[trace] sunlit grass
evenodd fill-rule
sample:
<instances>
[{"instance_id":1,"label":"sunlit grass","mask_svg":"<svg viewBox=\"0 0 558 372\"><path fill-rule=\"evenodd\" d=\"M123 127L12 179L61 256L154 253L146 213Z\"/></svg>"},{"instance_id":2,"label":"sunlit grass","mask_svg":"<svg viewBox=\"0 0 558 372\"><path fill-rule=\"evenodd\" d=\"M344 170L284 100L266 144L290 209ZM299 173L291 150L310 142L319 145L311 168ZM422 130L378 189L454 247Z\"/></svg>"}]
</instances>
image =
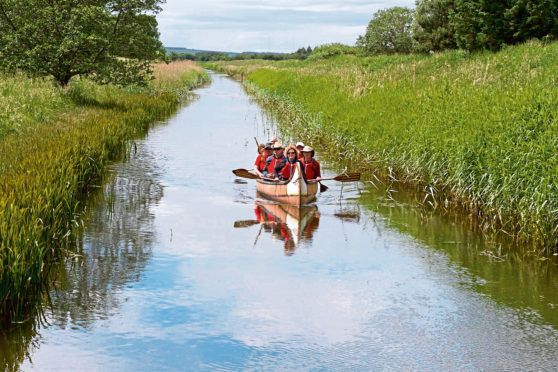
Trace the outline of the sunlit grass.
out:
<instances>
[{"instance_id":1,"label":"sunlit grass","mask_svg":"<svg viewBox=\"0 0 558 372\"><path fill-rule=\"evenodd\" d=\"M150 124L171 114L178 106L180 93L206 81L209 76L198 67L184 64L178 67L172 65L157 69L158 74L151 88L121 88L97 85L87 80L75 80L65 89L56 88L49 79L31 79L23 75L0 75L0 135L0 257L0 321L5 326L24 319L34 312L48 291L48 274L51 262L63 256L64 249L71 248L75 233L81 221L84 197L93 185L100 182L108 163L125 153L128 140L145 134ZM175 77L179 82L171 83Z\"/></svg>"},{"instance_id":2,"label":"sunlit grass","mask_svg":"<svg viewBox=\"0 0 558 372\"><path fill-rule=\"evenodd\" d=\"M151 89L168 91L169 90L179 91L188 90L210 81L209 75L204 72L203 68L192 61L184 60L186 61L178 61L166 64L167 63L160 63L153 66L154 74L154 79L151 83Z\"/></svg>"},{"instance_id":3,"label":"sunlit grass","mask_svg":"<svg viewBox=\"0 0 558 372\"><path fill-rule=\"evenodd\" d=\"M460 50L432 55L413 55L364 58L345 56L315 62L288 61L277 63L252 61L248 64L226 62L215 66L227 72L245 74L249 87L269 106L282 113L298 136L325 143L340 157L349 158L386 179L406 182L425 192L422 203L440 210L455 209L474 219L486 234L503 234L513 236L518 243L532 252L552 253L558 250L558 84L558 43L546 44L532 42L507 48L500 52L470 55Z\"/></svg>"}]
</instances>

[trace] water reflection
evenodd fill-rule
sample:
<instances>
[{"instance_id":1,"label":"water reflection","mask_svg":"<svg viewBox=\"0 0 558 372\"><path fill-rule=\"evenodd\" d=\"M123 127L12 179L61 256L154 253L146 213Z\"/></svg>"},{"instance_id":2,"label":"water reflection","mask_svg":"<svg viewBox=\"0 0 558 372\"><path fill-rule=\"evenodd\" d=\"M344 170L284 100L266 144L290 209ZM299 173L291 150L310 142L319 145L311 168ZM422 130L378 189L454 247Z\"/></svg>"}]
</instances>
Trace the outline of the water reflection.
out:
<instances>
[{"instance_id":1,"label":"water reflection","mask_svg":"<svg viewBox=\"0 0 558 372\"><path fill-rule=\"evenodd\" d=\"M78 260L67 264L59 279L60 284L58 290L52 292L53 306L51 316L54 324L60 327L65 327L69 324L87 327L97 319L104 319L116 312L121 299L118 295L124 286L139 279L152 253L152 246L155 239L153 224L154 216L151 209L163 198L163 187L160 183L161 171L157 165L155 156L144 149L141 143L137 152L131 154L131 159L127 162L114 165L111 171L113 176L98 196L104 200L92 202L97 206L91 210L87 218L87 229L83 232L77 248Z\"/></svg>"},{"instance_id":2,"label":"water reflection","mask_svg":"<svg viewBox=\"0 0 558 372\"><path fill-rule=\"evenodd\" d=\"M219 77L197 103L181 111L164 127L152 132L128 164L119 164L111 184L105 188L80 243L78 264L64 264L49 322L56 324L10 348L13 360L22 361L27 346L35 341L42 346L31 353L32 363L22 363L22 370L124 370L360 370L377 369L402 370L556 370L557 330L533 321L529 311L501 305L499 298L511 296L515 284L521 288L520 301L530 287L533 299L545 291L549 303L556 303L550 282L558 277L551 269L542 276L536 272L512 273L520 269L512 260L494 263L489 257L474 253L475 235L462 236L458 220L437 223L437 218L422 219L419 210L399 197L395 203L358 185L331 184L329 191L319 195L315 205L298 208L257 199L253 181L232 180L230 169L253 162L252 134L264 131L258 108L249 105L238 84ZM477 252L493 248L478 240ZM476 263L460 263L460 254ZM510 271L502 278L489 272Z\"/></svg>"},{"instance_id":3,"label":"water reflection","mask_svg":"<svg viewBox=\"0 0 558 372\"><path fill-rule=\"evenodd\" d=\"M370 189L359 197L360 204L384 217L388 226L410 235L428 246L444 253L447 257L475 279L466 285L473 291L488 295L497 303L524 310L527 317L538 323L547 323L558 329L558 266L549 260L530 257L510 244L485 238L482 234L472 231L460 215L444 215L418 207L415 198L417 196L400 188L391 200L385 198L382 192Z\"/></svg>"},{"instance_id":4,"label":"water reflection","mask_svg":"<svg viewBox=\"0 0 558 372\"><path fill-rule=\"evenodd\" d=\"M24 323L19 327L15 327L11 330L9 335L5 334L0 334L0 370L5 371L17 371L21 363L23 363L25 359L29 359L30 351L38 347L35 340L37 333L37 322L34 320Z\"/></svg>"},{"instance_id":5,"label":"water reflection","mask_svg":"<svg viewBox=\"0 0 558 372\"><path fill-rule=\"evenodd\" d=\"M255 220L239 220L234 223L234 228L241 228L251 226L256 224L260 224L260 228L254 242L256 244L262 232L270 233L274 239L278 240L283 242L284 250L285 255L292 256L302 241L311 242L314 232L318 229L320 214L316 205L299 206L262 201L257 201L254 206Z\"/></svg>"},{"instance_id":6,"label":"water reflection","mask_svg":"<svg viewBox=\"0 0 558 372\"><path fill-rule=\"evenodd\" d=\"M139 280L152 254L152 245L155 240L153 207L163 198L163 187L160 180L162 170L156 163L155 155L146 151L141 143L137 147L137 151L131 154L128 162L113 165L106 183L102 191L93 195L89 205L95 205L88 212L86 219L86 228L79 236L75 253L66 261L53 268L54 288L51 292L52 305L46 309L46 321L44 325L38 324L38 319L34 319L14 330L8 335L0 335L0 366L5 370L18 370L20 364L27 360L33 363L33 353L38 350L41 339L38 334L49 326L53 326L63 329L90 328L98 319L106 319L117 312L123 300L121 295L122 289Z\"/></svg>"}]
</instances>

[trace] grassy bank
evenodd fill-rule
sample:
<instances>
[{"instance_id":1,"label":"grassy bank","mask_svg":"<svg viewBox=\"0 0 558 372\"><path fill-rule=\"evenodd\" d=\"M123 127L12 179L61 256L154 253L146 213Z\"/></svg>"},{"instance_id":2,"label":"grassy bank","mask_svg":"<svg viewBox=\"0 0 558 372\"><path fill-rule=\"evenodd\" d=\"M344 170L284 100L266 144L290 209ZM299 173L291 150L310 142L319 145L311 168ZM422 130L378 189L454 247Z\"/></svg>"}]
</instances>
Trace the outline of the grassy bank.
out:
<instances>
[{"instance_id":1,"label":"grassy bank","mask_svg":"<svg viewBox=\"0 0 558 372\"><path fill-rule=\"evenodd\" d=\"M99 86L85 80L72 82L67 89L54 88L51 81L43 79L30 79L24 76L0 76L0 113L0 212L0 317L4 325L26 319L40 304L47 292L49 263L63 256L63 252L71 247L74 234L80 223L86 194L101 178L108 162L125 154L128 140L144 135L151 123L169 116L178 108L180 94L185 86L193 87L209 80L208 74L194 64L181 66L179 76L188 76L173 85L165 72L167 65L155 66L158 75L149 88L132 88L124 89L108 86Z\"/></svg>"},{"instance_id":2,"label":"grassy bank","mask_svg":"<svg viewBox=\"0 0 558 372\"><path fill-rule=\"evenodd\" d=\"M503 234L513 236L516 242L530 252L551 254L558 251L558 92L556 88L558 72L558 43L545 44L533 42L508 48L498 53L469 54L458 51L430 55L359 58L352 56L341 56L330 60L266 62L225 62L212 67L247 79L247 84L263 103L282 113L299 137L326 144L341 157L348 158L388 180L395 180L411 185L422 192L422 203L437 209L463 211L487 234Z\"/></svg>"}]
</instances>

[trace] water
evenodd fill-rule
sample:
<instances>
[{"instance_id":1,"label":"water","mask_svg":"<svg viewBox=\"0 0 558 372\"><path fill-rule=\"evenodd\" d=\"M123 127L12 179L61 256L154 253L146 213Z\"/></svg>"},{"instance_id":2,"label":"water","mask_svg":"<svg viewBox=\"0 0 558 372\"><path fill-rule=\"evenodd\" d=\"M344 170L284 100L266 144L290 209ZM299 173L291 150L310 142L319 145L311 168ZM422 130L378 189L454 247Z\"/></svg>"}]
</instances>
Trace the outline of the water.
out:
<instances>
[{"instance_id":1,"label":"water","mask_svg":"<svg viewBox=\"0 0 558 372\"><path fill-rule=\"evenodd\" d=\"M244 92L240 84L216 74L210 87L198 90L199 98L187 105L165 124L156 127L138 145L129 162L113 165L112 176L90 207L86 227L74 261L62 267L53 296L53 307L46 310L48 325L26 328L0 343L4 357L23 370L237 370L241 369L348 370L362 369L479 370L558 369L558 271L554 262L531 260L519 263L511 254L497 250L498 246L461 226L460 219L433 215L426 216L401 194L393 202L367 184L327 184L331 187L315 203L300 210L270 203L257 197L254 181L236 179L230 170L249 167L256 158L254 135L265 140L274 124Z\"/></svg>"}]
</instances>

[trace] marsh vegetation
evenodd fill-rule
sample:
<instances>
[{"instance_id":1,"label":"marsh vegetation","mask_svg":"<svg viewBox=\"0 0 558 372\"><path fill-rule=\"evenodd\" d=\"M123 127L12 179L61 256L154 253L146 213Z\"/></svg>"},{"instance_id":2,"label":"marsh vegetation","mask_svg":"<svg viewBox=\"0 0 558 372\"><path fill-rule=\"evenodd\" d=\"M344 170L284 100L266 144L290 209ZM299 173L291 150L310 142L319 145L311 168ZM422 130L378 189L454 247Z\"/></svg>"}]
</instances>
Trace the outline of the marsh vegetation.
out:
<instances>
[{"instance_id":1,"label":"marsh vegetation","mask_svg":"<svg viewBox=\"0 0 558 372\"><path fill-rule=\"evenodd\" d=\"M529 253L554 254L558 248L558 160L556 153L558 142L558 96L556 89L558 43L533 42L507 47L498 53L484 52L473 54L463 51L452 51L427 55L403 55L364 57L341 55L326 59L299 61L243 61L214 63L210 66L246 80L247 87L267 105L283 112L285 120L301 136L322 142L340 157L352 159L386 181L396 181L411 185L422 192L421 204L441 210L459 210L486 234L510 236Z\"/></svg>"}]
</instances>

